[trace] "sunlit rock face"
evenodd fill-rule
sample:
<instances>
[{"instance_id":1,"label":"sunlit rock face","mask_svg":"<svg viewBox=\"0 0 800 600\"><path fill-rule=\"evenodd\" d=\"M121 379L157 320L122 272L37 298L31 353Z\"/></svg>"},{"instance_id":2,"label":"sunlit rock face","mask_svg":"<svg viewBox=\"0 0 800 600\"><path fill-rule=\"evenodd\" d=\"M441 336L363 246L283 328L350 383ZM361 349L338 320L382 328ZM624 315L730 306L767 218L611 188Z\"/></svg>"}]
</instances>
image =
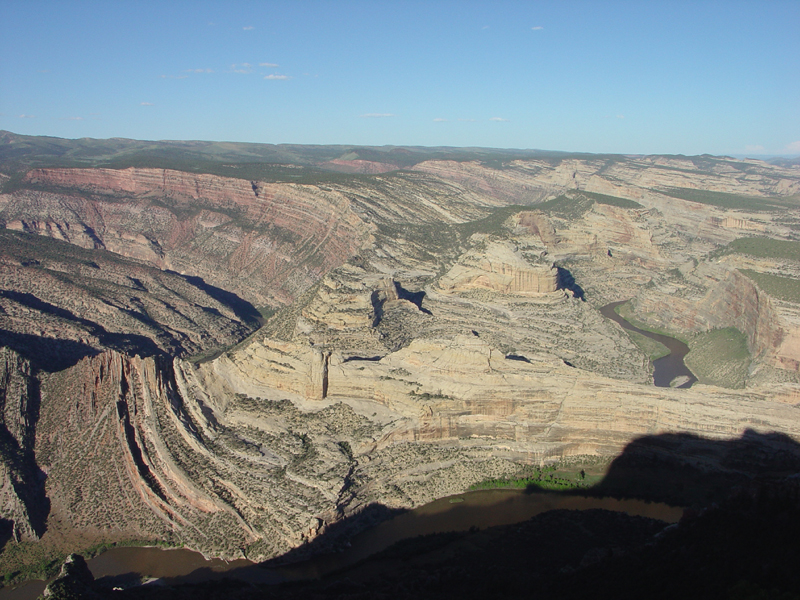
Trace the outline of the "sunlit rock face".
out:
<instances>
[{"instance_id":1,"label":"sunlit rock face","mask_svg":"<svg viewBox=\"0 0 800 600\"><path fill-rule=\"evenodd\" d=\"M256 305L290 301L330 269L343 263L368 239L370 228L354 213L348 200L343 195L311 186L265 183L159 169L127 169L120 170L104 169L37 169L28 173L25 180L42 191L17 193L0 201L2 219L8 227L65 240L89 248L102 248L161 267L200 276L216 286L234 290Z\"/></svg>"},{"instance_id":2,"label":"sunlit rock face","mask_svg":"<svg viewBox=\"0 0 800 600\"><path fill-rule=\"evenodd\" d=\"M504 294L542 294L555 292L558 286L558 274L554 266L545 264L532 264L527 260L510 244L490 243L462 256L457 263L438 283L443 291L451 292L479 288L490 290Z\"/></svg>"}]
</instances>

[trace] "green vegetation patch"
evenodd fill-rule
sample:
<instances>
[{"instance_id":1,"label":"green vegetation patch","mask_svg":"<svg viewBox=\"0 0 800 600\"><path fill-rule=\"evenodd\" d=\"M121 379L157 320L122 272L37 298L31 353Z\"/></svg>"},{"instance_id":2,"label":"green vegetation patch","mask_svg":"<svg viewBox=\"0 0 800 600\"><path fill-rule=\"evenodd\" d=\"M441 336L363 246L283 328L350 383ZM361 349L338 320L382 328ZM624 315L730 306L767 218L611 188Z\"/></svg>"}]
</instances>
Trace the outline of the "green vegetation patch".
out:
<instances>
[{"instance_id":1,"label":"green vegetation patch","mask_svg":"<svg viewBox=\"0 0 800 600\"><path fill-rule=\"evenodd\" d=\"M783 301L795 303L800 303L800 280L767 273L762 273L748 269L741 269L739 271L755 282L758 287L771 296Z\"/></svg>"},{"instance_id":2,"label":"green vegetation patch","mask_svg":"<svg viewBox=\"0 0 800 600\"><path fill-rule=\"evenodd\" d=\"M797 201L792 198L764 197L748 196L744 195L676 187L659 190L662 194L676 198L723 208L760 211L770 211L781 210L787 207L797 207Z\"/></svg>"},{"instance_id":3,"label":"green vegetation patch","mask_svg":"<svg viewBox=\"0 0 800 600\"><path fill-rule=\"evenodd\" d=\"M634 343L644 354L648 356L651 362L670 354L670 350L660 342L631 330L625 329L625 331Z\"/></svg>"},{"instance_id":4,"label":"green vegetation patch","mask_svg":"<svg viewBox=\"0 0 800 600\"><path fill-rule=\"evenodd\" d=\"M629 209L645 208L640 204L628 199L591 192L580 191L580 192L571 191L562 195L534 206L535 209L556 217L562 218L566 220L576 220L582 217L595 203L609 205Z\"/></svg>"},{"instance_id":5,"label":"green vegetation patch","mask_svg":"<svg viewBox=\"0 0 800 600\"><path fill-rule=\"evenodd\" d=\"M497 235L503 233L505 222L512 216L522 211L531 210L531 206L512 205L495 209L490 215L482 219L456 225L455 227L462 239L466 239L476 233L493 234Z\"/></svg>"},{"instance_id":6,"label":"green vegetation patch","mask_svg":"<svg viewBox=\"0 0 800 600\"><path fill-rule=\"evenodd\" d=\"M534 206L534 208L550 215L562 218L568 220L576 220L580 218L590 209L594 202L594 200L582 194L566 194L539 204Z\"/></svg>"},{"instance_id":7,"label":"green vegetation patch","mask_svg":"<svg viewBox=\"0 0 800 600\"><path fill-rule=\"evenodd\" d=\"M735 239L717 253L720 255L736 253L744 254L760 258L783 259L783 260L800 261L800 242L773 239L764 237L747 237Z\"/></svg>"},{"instance_id":8,"label":"green vegetation patch","mask_svg":"<svg viewBox=\"0 0 800 600\"><path fill-rule=\"evenodd\" d=\"M629 209L640 209L645 207L639 203L629 199L592 192L582 192L583 194L601 204L609 205Z\"/></svg>"},{"instance_id":9,"label":"green vegetation patch","mask_svg":"<svg viewBox=\"0 0 800 600\"><path fill-rule=\"evenodd\" d=\"M686 355L684 362L697 377L700 383L715 385L728 388L744 388L752 356L748 349L746 335L734 327L721 329L716 329L693 336L689 341L690 352Z\"/></svg>"},{"instance_id":10,"label":"green vegetation patch","mask_svg":"<svg viewBox=\"0 0 800 600\"><path fill-rule=\"evenodd\" d=\"M654 326L642 320L654 315L650 314L638 315L633 311L632 303L629 301L615 308L616 313L632 325L640 329L654 333L669 336L688 344L686 337L678 332L672 331Z\"/></svg>"},{"instance_id":11,"label":"green vegetation patch","mask_svg":"<svg viewBox=\"0 0 800 600\"><path fill-rule=\"evenodd\" d=\"M556 491L566 491L587 489L600 482L605 474L606 466L605 461L596 457L587 457L585 461L579 460L563 460L555 464L542 467L536 467L529 465L524 466L514 476L488 479L470 486L469 490L506 489L525 489L533 491L541 490Z\"/></svg>"}]
</instances>

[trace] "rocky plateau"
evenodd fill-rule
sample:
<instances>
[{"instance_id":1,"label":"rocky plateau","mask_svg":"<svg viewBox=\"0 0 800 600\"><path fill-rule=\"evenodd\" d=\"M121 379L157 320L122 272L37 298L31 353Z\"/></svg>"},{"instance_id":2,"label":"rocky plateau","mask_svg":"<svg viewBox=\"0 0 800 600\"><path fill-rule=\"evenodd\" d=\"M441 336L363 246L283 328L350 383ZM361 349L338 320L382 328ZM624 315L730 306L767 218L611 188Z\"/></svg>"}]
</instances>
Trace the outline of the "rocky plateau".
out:
<instances>
[{"instance_id":1,"label":"rocky plateau","mask_svg":"<svg viewBox=\"0 0 800 600\"><path fill-rule=\"evenodd\" d=\"M302 180L263 180L167 168L0 164L5 177L0 203L0 515L6 541L0 560L5 572L21 571L31 556L66 554L100 542L146 540L195 548L210 556L266 560L303 546L346 520L351 526L329 538L331 546L383 515L375 507L401 510L464 491L472 484L561 460L611 459L639 437L681 432L719 441L738 438L746 431L776 432L800 441L800 169L717 157L617 156L508 156L498 162L470 158L364 159L351 152L318 161L325 174ZM630 321L687 341L700 382L687 389L653 387L651 353L646 344L600 314L602 305L623 300ZM721 332L735 333L736 352L716 341ZM697 456L697 465L719 465L720 456Z\"/></svg>"}]
</instances>

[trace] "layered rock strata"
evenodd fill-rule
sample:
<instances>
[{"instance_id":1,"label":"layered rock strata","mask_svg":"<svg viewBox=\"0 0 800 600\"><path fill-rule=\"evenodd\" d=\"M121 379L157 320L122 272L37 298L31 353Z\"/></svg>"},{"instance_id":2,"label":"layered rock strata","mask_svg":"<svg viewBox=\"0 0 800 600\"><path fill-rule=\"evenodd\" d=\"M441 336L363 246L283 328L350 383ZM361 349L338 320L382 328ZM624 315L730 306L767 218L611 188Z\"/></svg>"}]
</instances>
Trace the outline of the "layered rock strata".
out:
<instances>
[{"instance_id":1,"label":"layered rock strata","mask_svg":"<svg viewBox=\"0 0 800 600\"><path fill-rule=\"evenodd\" d=\"M791 224L775 211L731 209L670 197L675 188L785 197L799 190L796 173L751 161L635 157L512 162L500 170L470 162L428 161L414 171L374 175L374 179L321 184L267 183L156 169L51 169L31 171L22 189L0 197L0 218L7 227L68 241L85 248L110 249L140 262L5 259L0 310L4 331L49 340L68 322L71 339L93 349L50 372L12 348L0 353L2 516L20 540L34 540L45 530L90 532L95 540L160 539L226 557L274 557L316 538L349 515L369 515L371 507L406 508L460 491L477 481L516 473L520 464L541 464L568 456L613 457L638 436L680 431L725 440L752 430L800 439L797 326L786 309L712 252L741 235L761 231L792 240ZM651 360L617 325L598 314L598 305L628 298L642 320L684 333L733 326L746 334L754 371L779 370L781 375L739 391L699 385L685 391L650 386ZM209 361L196 363L165 356L220 345L244 336L243 319L223 291L235 292L250 303L287 303L261 330ZM160 350L151 356L115 345L88 321L113 334L134 330ZM195 296L196 277L217 288ZM148 326L112 320L122 313ZM158 275L153 266L187 273Z\"/></svg>"}]
</instances>

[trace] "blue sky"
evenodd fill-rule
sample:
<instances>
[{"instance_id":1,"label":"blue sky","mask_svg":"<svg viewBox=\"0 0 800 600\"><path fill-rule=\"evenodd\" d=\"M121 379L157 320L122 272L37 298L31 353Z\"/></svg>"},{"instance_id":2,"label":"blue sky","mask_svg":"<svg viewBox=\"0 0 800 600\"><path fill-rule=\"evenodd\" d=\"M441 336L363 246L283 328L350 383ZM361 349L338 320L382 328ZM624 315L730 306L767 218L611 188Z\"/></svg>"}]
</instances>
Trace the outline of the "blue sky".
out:
<instances>
[{"instance_id":1,"label":"blue sky","mask_svg":"<svg viewBox=\"0 0 800 600\"><path fill-rule=\"evenodd\" d=\"M17 133L66 137L227 140L269 143L470 146L623 153L800 154L800 1L542 1L538 2L284 1L244 2L115 1L107 2L0 0L0 127Z\"/></svg>"}]
</instances>

